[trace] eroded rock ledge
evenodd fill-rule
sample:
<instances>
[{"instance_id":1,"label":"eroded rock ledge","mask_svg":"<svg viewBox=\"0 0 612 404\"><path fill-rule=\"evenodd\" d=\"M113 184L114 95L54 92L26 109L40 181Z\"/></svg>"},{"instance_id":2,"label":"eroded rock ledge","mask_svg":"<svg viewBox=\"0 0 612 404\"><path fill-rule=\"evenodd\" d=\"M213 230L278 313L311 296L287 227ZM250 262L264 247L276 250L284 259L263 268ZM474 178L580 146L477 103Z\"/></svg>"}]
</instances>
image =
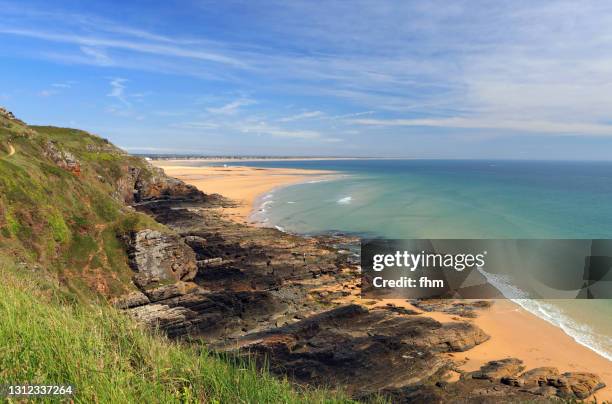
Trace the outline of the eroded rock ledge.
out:
<instances>
[{"instance_id":1,"label":"eroded rock ledge","mask_svg":"<svg viewBox=\"0 0 612 404\"><path fill-rule=\"evenodd\" d=\"M228 221L211 208L231 205L231 201L217 195L206 195L178 180L168 178L160 170L145 179L140 172L128 170L128 175L117 186L125 201L174 230L174 236L147 229L129 235L125 241L138 290L119 299L114 303L140 321L152 327L158 327L172 337L202 338L214 349L253 355L262 362L267 357L272 372L285 375L299 383L341 387L357 398L366 399L381 390L395 402L550 402L554 398L585 399L604 386L599 377L589 373L562 373L553 368L537 368L525 372L520 359L506 358L488 363L477 372L465 373L455 382L448 382L451 373L462 373L451 353L466 351L488 339L484 331L466 320L442 323L413 311L392 306L370 309L358 305L338 303L333 299L344 292L325 292L326 287L358 283L358 269L353 258L337 247L357 241L346 237L298 237L270 229L248 227ZM443 311L460 317L473 317L485 303L414 301L424 311Z\"/></svg>"}]
</instances>

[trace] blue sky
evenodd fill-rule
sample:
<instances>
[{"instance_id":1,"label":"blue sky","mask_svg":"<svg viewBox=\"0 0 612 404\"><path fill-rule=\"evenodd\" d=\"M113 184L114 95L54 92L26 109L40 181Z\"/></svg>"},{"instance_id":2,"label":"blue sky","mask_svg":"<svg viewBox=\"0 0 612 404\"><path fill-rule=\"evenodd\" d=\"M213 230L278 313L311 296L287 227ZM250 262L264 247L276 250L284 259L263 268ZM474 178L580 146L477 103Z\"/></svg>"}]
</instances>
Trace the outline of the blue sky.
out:
<instances>
[{"instance_id":1,"label":"blue sky","mask_svg":"<svg viewBox=\"0 0 612 404\"><path fill-rule=\"evenodd\" d=\"M612 159L612 2L490 1L256 1L106 2L56 1L0 2L0 103L29 123L76 127L104 136L130 152L234 154L370 156L435 158Z\"/></svg>"}]
</instances>

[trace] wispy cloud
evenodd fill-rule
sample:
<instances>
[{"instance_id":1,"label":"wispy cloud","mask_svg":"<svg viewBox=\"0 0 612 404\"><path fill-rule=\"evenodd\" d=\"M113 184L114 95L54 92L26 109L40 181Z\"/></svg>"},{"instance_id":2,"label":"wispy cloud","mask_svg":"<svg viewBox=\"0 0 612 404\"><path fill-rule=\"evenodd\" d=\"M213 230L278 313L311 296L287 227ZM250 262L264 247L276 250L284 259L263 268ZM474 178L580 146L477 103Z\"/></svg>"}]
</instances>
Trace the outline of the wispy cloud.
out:
<instances>
[{"instance_id":1,"label":"wispy cloud","mask_svg":"<svg viewBox=\"0 0 612 404\"><path fill-rule=\"evenodd\" d=\"M254 104L255 102L254 100L246 99L239 99L218 107L210 107L206 109L207 113L218 115L232 115L236 114L241 107Z\"/></svg>"},{"instance_id":2,"label":"wispy cloud","mask_svg":"<svg viewBox=\"0 0 612 404\"><path fill-rule=\"evenodd\" d=\"M280 122L290 122L300 120L320 117L324 115L324 113L320 111L307 111L294 115L285 117L278 120Z\"/></svg>"},{"instance_id":3,"label":"wispy cloud","mask_svg":"<svg viewBox=\"0 0 612 404\"><path fill-rule=\"evenodd\" d=\"M312 130L299 130L283 128L270 125L264 122L261 122L257 124L245 124L238 126L239 130L244 133L249 133L263 135L270 135L275 137L286 138L303 139L307 140L320 139L323 137L320 132Z\"/></svg>"},{"instance_id":4,"label":"wispy cloud","mask_svg":"<svg viewBox=\"0 0 612 404\"><path fill-rule=\"evenodd\" d=\"M72 87L72 83L68 82L63 82L61 83L52 83L51 86L55 88L66 89L70 88Z\"/></svg>"},{"instance_id":5,"label":"wispy cloud","mask_svg":"<svg viewBox=\"0 0 612 404\"><path fill-rule=\"evenodd\" d=\"M44 97L49 97L54 95L58 93L57 91L53 90L45 89L47 90L41 90L38 94L39 96Z\"/></svg>"},{"instance_id":6,"label":"wispy cloud","mask_svg":"<svg viewBox=\"0 0 612 404\"><path fill-rule=\"evenodd\" d=\"M83 54L90 58L93 63L94 64L102 66L112 66L114 63L112 59L102 49L88 46L80 46L80 50L84 53Z\"/></svg>"},{"instance_id":7,"label":"wispy cloud","mask_svg":"<svg viewBox=\"0 0 612 404\"><path fill-rule=\"evenodd\" d=\"M445 118L441 119L356 119L351 122L358 125L374 126L409 127L438 127L447 128L505 130L516 132L533 133L540 133L560 135L578 135L586 133L599 136L612 136L612 124L599 124L568 122L559 122L528 120L491 120L474 118Z\"/></svg>"},{"instance_id":8,"label":"wispy cloud","mask_svg":"<svg viewBox=\"0 0 612 404\"><path fill-rule=\"evenodd\" d=\"M375 113L375 111L363 111L359 112L351 113L346 114L338 115L331 117L331 119L342 119L358 117L359 116L370 115Z\"/></svg>"},{"instance_id":9,"label":"wispy cloud","mask_svg":"<svg viewBox=\"0 0 612 404\"><path fill-rule=\"evenodd\" d=\"M126 79L122 78L115 78L110 81L111 91L106 95L115 98L125 105L130 107L130 103L127 100L124 94Z\"/></svg>"},{"instance_id":10,"label":"wispy cloud","mask_svg":"<svg viewBox=\"0 0 612 404\"><path fill-rule=\"evenodd\" d=\"M0 33L5 34L34 38L48 41L68 43L78 45L83 49L91 51L92 48L101 47L119 49L140 53L154 54L159 56L195 59L229 65L236 67L246 68L248 66L244 62L218 53L207 51L203 49L195 49L183 46L177 46L163 43L136 41L128 39L115 39L98 36L84 36L60 33L42 30L11 28L0 28Z\"/></svg>"},{"instance_id":11,"label":"wispy cloud","mask_svg":"<svg viewBox=\"0 0 612 404\"><path fill-rule=\"evenodd\" d=\"M38 96L43 97L49 97L60 94L62 92L71 88L76 82L71 80L63 82L52 83L49 88L41 90L38 94Z\"/></svg>"},{"instance_id":12,"label":"wispy cloud","mask_svg":"<svg viewBox=\"0 0 612 404\"><path fill-rule=\"evenodd\" d=\"M169 125L172 127L192 129L216 129L220 127L221 127L221 125L217 123L205 121L191 121L187 122L183 122Z\"/></svg>"}]
</instances>

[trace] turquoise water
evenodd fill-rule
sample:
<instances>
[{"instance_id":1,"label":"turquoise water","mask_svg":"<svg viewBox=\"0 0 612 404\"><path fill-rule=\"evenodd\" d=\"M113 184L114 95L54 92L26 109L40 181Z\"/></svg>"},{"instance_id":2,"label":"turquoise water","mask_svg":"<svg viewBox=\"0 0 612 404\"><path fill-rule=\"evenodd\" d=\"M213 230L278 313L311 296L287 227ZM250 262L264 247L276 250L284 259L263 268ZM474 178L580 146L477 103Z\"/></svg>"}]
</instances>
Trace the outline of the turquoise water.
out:
<instances>
[{"instance_id":1,"label":"turquoise water","mask_svg":"<svg viewBox=\"0 0 612 404\"><path fill-rule=\"evenodd\" d=\"M278 189L262 197L254 218L268 225L292 232L311 234L336 231L391 238L612 238L612 163L595 162L472 161L415 160L338 160L334 161L292 161L240 162L239 165L335 170L341 174L324 179ZM561 328L579 342L612 360L612 301L564 301L560 300L546 301L525 300L516 302L531 312Z\"/></svg>"},{"instance_id":2,"label":"turquoise water","mask_svg":"<svg viewBox=\"0 0 612 404\"><path fill-rule=\"evenodd\" d=\"M268 204L267 216L269 223L300 233L313 233L330 230L372 234L390 238L436 237L441 238L531 238L612 238L612 163L506 162L397 160L252 162L248 165L264 167L290 167L337 170L346 175L332 181L307 183L274 191L274 202Z\"/></svg>"}]
</instances>

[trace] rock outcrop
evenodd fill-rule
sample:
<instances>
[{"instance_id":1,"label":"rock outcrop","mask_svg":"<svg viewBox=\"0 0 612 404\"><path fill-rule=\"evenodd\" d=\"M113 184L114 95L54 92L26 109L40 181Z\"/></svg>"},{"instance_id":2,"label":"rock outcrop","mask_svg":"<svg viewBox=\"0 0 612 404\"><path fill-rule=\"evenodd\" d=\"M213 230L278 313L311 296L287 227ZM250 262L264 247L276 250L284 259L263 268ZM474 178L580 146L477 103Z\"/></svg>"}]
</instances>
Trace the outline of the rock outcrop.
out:
<instances>
[{"instance_id":1,"label":"rock outcrop","mask_svg":"<svg viewBox=\"0 0 612 404\"><path fill-rule=\"evenodd\" d=\"M151 208L160 207L197 206L202 207L225 206L234 206L234 203L223 197L215 194L209 195L202 192L196 188L177 179L166 176L164 171L143 160L144 168L134 165L127 165L121 168L123 173L115 182L115 198L124 203L141 208L146 211L148 204Z\"/></svg>"},{"instance_id":2,"label":"rock outcrop","mask_svg":"<svg viewBox=\"0 0 612 404\"><path fill-rule=\"evenodd\" d=\"M81 164L72 153L62 149L53 141L48 141L45 145L44 152L47 157L52 160L55 165L76 175L80 175L81 169Z\"/></svg>"},{"instance_id":3,"label":"rock outcrop","mask_svg":"<svg viewBox=\"0 0 612 404\"><path fill-rule=\"evenodd\" d=\"M2 107L0 107L0 117L2 117L11 120L16 120L16 118L14 114L10 111L9 111Z\"/></svg>"},{"instance_id":4,"label":"rock outcrop","mask_svg":"<svg viewBox=\"0 0 612 404\"><path fill-rule=\"evenodd\" d=\"M414 299L409 302L416 307L428 312L441 312L467 318L474 318L478 316L478 310L490 307L493 303L490 301L483 300L471 301L458 301L450 299L436 299L432 300L426 299Z\"/></svg>"},{"instance_id":5,"label":"rock outcrop","mask_svg":"<svg viewBox=\"0 0 612 404\"><path fill-rule=\"evenodd\" d=\"M16 117L12 112L2 107L0 107L0 118L3 118L7 120L12 121L18 124L23 126L27 126L27 124L21 120ZM29 129L28 133L33 133L33 131Z\"/></svg>"},{"instance_id":6,"label":"rock outcrop","mask_svg":"<svg viewBox=\"0 0 612 404\"><path fill-rule=\"evenodd\" d=\"M376 392L381 389L398 388L426 383L431 379L437 380L454 366L453 361L441 353L463 351L487 340L488 336L473 324L442 324L431 318L418 315L403 315L386 308L369 310L360 305L346 305L312 316L293 324L249 335L229 343L224 346L258 353L262 361L267 358L273 372L289 376L298 382L327 386L342 386L352 393Z\"/></svg>"},{"instance_id":7,"label":"rock outcrop","mask_svg":"<svg viewBox=\"0 0 612 404\"><path fill-rule=\"evenodd\" d=\"M470 379L486 380L495 385L499 389L498 383L514 388L513 393L519 392L547 398L554 397L572 400L587 398L605 386L600 377L594 374L585 372L568 372L561 374L557 368L551 367L535 368L523 373L524 367L521 360L514 358L508 358L489 362L476 371L462 375L463 381Z\"/></svg>"},{"instance_id":8,"label":"rock outcrop","mask_svg":"<svg viewBox=\"0 0 612 404\"><path fill-rule=\"evenodd\" d=\"M474 379L481 379L496 382L501 382L504 378L506 380L524 370L523 362L521 360L514 358L509 358L505 359L499 360L489 362L480 368L480 370L466 375L466 377L470 377Z\"/></svg>"},{"instance_id":9,"label":"rock outcrop","mask_svg":"<svg viewBox=\"0 0 612 404\"><path fill-rule=\"evenodd\" d=\"M194 252L178 236L171 234L165 234L156 230L148 229L131 233L125 236L130 267L137 273L134 277L135 284L142 290L147 290L153 287L178 281L187 281L196 278L197 269Z\"/></svg>"}]
</instances>

